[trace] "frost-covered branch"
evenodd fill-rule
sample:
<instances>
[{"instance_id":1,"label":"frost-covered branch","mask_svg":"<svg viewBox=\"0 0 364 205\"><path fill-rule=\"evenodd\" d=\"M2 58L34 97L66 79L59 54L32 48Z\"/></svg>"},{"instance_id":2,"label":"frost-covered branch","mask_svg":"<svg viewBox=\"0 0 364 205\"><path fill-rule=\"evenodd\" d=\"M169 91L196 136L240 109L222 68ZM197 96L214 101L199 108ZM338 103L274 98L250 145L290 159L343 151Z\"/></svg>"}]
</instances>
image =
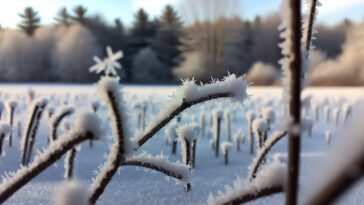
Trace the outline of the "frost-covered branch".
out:
<instances>
[{"instance_id":1,"label":"frost-covered branch","mask_svg":"<svg viewBox=\"0 0 364 205\"><path fill-rule=\"evenodd\" d=\"M302 73L301 36L301 0L284 0L283 2L282 19L282 24L280 25L281 35L284 41L280 46L282 55L284 56L280 63L282 66L282 70L283 100L289 107L289 114L288 118L292 120L293 125L299 125L301 117L301 77ZM297 198L300 164L300 151L301 147L300 132L296 133L290 132L288 140L288 178L287 182L286 205L293 205L297 204Z\"/></svg>"},{"instance_id":2,"label":"frost-covered branch","mask_svg":"<svg viewBox=\"0 0 364 205\"><path fill-rule=\"evenodd\" d=\"M32 129L31 133L29 137L29 142L27 150L29 152L26 154L26 158L25 163L29 163L31 159L32 156L33 148L35 141L37 131L40 124L40 120L42 116L44 110L48 102L47 100L43 99L39 105L38 103L39 108L38 108L34 123L34 127Z\"/></svg>"},{"instance_id":3,"label":"frost-covered branch","mask_svg":"<svg viewBox=\"0 0 364 205\"><path fill-rule=\"evenodd\" d=\"M98 83L99 91L103 99L106 103L108 108L108 114L111 118L111 122L112 134L115 141L113 145L111 145L109 154L107 160L97 176L96 177L91 187L89 199L89 204L95 204L97 200L101 195L110 181L117 171L119 167L125 160L125 158L133 148L126 137L127 133L126 121L127 117L124 117L123 109L122 104L122 97L119 91L118 78L102 77Z\"/></svg>"},{"instance_id":4,"label":"frost-covered branch","mask_svg":"<svg viewBox=\"0 0 364 205\"><path fill-rule=\"evenodd\" d=\"M46 100L42 99L38 101L36 101L34 102L31 108L31 113L30 113L28 121L24 135L22 138L22 143L21 141L22 147L21 149L22 153L21 163L24 165L28 162L27 161L29 150L29 146L31 139L36 133L37 128L39 124L38 125L39 121L40 118L39 113L43 106L45 106L46 102ZM39 120L38 118L39 116Z\"/></svg>"},{"instance_id":5,"label":"frost-covered branch","mask_svg":"<svg viewBox=\"0 0 364 205\"><path fill-rule=\"evenodd\" d=\"M252 163L249 167L249 174L248 176L250 181L252 181L256 176L256 174L262 162L265 157L269 152L274 145L284 137L287 133L288 132L276 132L275 134L266 141L261 149L260 149Z\"/></svg>"},{"instance_id":6,"label":"frost-covered branch","mask_svg":"<svg viewBox=\"0 0 364 205\"><path fill-rule=\"evenodd\" d=\"M73 178L74 174L74 163L77 151L76 148L72 148L69 152L68 150L64 163L64 166L65 170L64 177L65 179L70 180Z\"/></svg>"},{"instance_id":7,"label":"frost-covered branch","mask_svg":"<svg viewBox=\"0 0 364 205\"><path fill-rule=\"evenodd\" d=\"M70 115L74 112L74 108L68 107L66 107L59 110L59 111L53 114L50 120L49 129L49 141L52 142L57 139L57 129L62 120L66 117Z\"/></svg>"},{"instance_id":8,"label":"frost-covered branch","mask_svg":"<svg viewBox=\"0 0 364 205\"><path fill-rule=\"evenodd\" d=\"M185 184L190 183L190 175L189 166L186 166L179 163L173 163L169 162L165 156L161 155L156 156L152 156L149 154L144 153L140 155L126 160L125 162L121 163L121 166L132 166L143 167L149 169L160 172L166 175L184 182Z\"/></svg>"},{"instance_id":9,"label":"frost-covered branch","mask_svg":"<svg viewBox=\"0 0 364 205\"><path fill-rule=\"evenodd\" d=\"M305 17L303 24L303 34L302 38L305 55L306 58L308 58L312 46L312 42L315 38L314 35L316 32L314 28L314 24L318 12L316 8L322 4L318 1L320 0L307 0L308 12Z\"/></svg>"},{"instance_id":10,"label":"frost-covered branch","mask_svg":"<svg viewBox=\"0 0 364 205\"><path fill-rule=\"evenodd\" d=\"M13 129L14 113L17 106L17 102L13 100L11 100L6 103L9 115L9 122L10 128L9 139L8 144L9 142L9 147L13 146L12 145L13 133Z\"/></svg>"},{"instance_id":11,"label":"frost-covered branch","mask_svg":"<svg viewBox=\"0 0 364 205\"><path fill-rule=\"evenodd\" d=\"M43 171L48 167L61 158L66 152L82 142L89 139L99 139L103 134L103 130L101 126L100 127L101 123L95 115L87 114L83 114L78 116L75 128L66 135L53 143L41 154L34 159L33 163L26 167L19 169L16 173L12 174L12 177L4 180L0 186L0 203L4 202L23 186Z\"/></svg>"},{"instance_id":12,"label":"frost-covered branch","mask_svg":"<svg viewBox=\"0 0 364 205\"><path fill-rule=\"evenodd\" d=\"M175 101L166 106L155 118L147 127L142 133L137 133L134 140L138 144L139 148L174 118L180 114L183 111L192 106L211 100L223 98L230 98L232 102L237 102L242 103L247 97L246 91L248 84L244 78L245 77L237 77L233 74L225 77L223 81L219 81L213 82L209 84L198 86L194 80L184 82L175 95L174 98Z\"/></svg>"},{"instance_id":13,"label":"frost-covered branch","mask_svg":"<svg viewBox=\"0 0 364 205\"><path fill-rule=\"evenodd\" d=\"M311 205L318 204L332 204L350 188L364 176L362 172L364 168L364 134L363 136L364 129L362 125L362 117L359 117L359 119L346 127L339 134L338 140L330 154L322 160L319 167L315 170L315 174L311 180L312 184L311 189L307 190L306 197L303 204ZM362 116L361 112L358 116Z\"/></svg>"},{"instance_id":14,"label":"frost-covered branch","mask_svg":"<svg viewBox=\"0 0 364 205\"><path fill-rule=\"evenodd\" d=\"M210 195L208 201L208 205L232 205L245 203L256 199L278 193L283 192L285 185L286 171L287 167L276 158L272 163L264 166L257 176L253 181L245 180L243 181L238 179L234 183L233 187L226 187L226 193L221 194L215 198Z\"/></svg>"}]
</instances>

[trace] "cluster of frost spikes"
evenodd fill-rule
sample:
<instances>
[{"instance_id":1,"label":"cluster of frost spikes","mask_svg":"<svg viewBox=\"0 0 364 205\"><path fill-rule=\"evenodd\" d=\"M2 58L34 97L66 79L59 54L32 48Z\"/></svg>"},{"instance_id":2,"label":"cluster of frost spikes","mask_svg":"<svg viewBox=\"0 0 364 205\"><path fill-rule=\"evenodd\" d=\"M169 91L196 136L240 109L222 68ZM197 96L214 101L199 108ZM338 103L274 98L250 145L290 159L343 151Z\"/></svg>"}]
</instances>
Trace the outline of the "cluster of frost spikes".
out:
<instances>
[{"instance_id":1,"label":"cluster of frost spikes","mask_svg":"<svg viewBox=\"0 0 364 205\"><path fill-rule=\"evenodd\" d=\"M288 105L290 101L290 94L291 74L292 76L290 69L290 59L289 57L292 52L291 51L292 43L291 39L292 31L290 27L290 20L292 16L291 13L289 2L289 0L283 0L283 2L281 6L281 24L280 24L278 29L281 31L280 36L283 40L284 41L278 45L281 49L282 59L278 62L281 66L282 70L282 76L283 98L283 102Z\"/></svg>"},{"instance_id":2,"label":"cluster of frost spikes","mask_svg":"<svg viewBox=\"0 0 364 205\"><path fill-rule=\"evenodd\" d=\"M125 163L127 166L128 162L139 162L142 164L148 164L153 165L160 170L154 169L157 171L164 170L170 172L168 173L164 173L169 176L181 181L185 184L186 184L190 183L191 179L189 168L189 167L178 162L174 163L169 162L167 157L162 154L156 155L158 156L153 156L149 154L144 152L142 154L128 158L127 158ZM151 169L151 167L143 166L147 168Z\"/></svg>"},{"instance_id":3,"label":"cluster of frost spikes","mask_svg":"<svg viewBox=\"0 0 364 205\"><path fill-rule=\"evenodd\" d=\"M208 201L208 205L217 205L228 204L230 202L248 195L251 196L259 197L261 191L265 189L276 188L278 193L279 189L282 192L285 185L286 175L287 168L285 164L280 161L279 156L274 156L273 160L270 164L264 165L260 171L258 172L257 177L252 181L247 180L249 179L243 180L237 179L234 183L232 187L227 187L224 193L220 193L218 197L209 196Z\"/></svg>"},{"instance_id":4,"label":"cluster of frost spikes","mask_svg":"<svg viewBox=\"0 0 364 205\"><path fill-rule=\"evenodd\" d=\"M166 105L153 120L149 122L148 126L141 132L137 132L133 140L137 142L158 125L170 115L179 107L184 103L198 104L209 100L223 98L229 98L231 102L244 104L243 103L248 97L247 91L248 84L244 76L237 77L235 74L227 75L222 81L215 80L208 84L202 85L198 85L194 79L188 80L183 81L182 86L178 88L171 101L166 104Z\"/></svg>"}]
</instances>

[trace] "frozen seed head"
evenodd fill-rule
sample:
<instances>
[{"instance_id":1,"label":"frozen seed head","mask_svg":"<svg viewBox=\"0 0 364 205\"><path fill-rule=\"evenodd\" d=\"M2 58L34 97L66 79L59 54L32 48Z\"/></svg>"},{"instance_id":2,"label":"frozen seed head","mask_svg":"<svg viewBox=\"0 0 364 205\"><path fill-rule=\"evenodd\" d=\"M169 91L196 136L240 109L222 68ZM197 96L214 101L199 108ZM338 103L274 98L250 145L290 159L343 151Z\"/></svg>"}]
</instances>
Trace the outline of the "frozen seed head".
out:
<instances>
[{"instance_id":1,"label":"frozen seed head","mask_svg":"<svg viewBox=\"0 0 364 205\"><path fill-rule=\"evenodd\" d=\"M57 205L88 205L88 192L85 186L81 183L75 180L67 180L63 182L56 188L54 204Z\"/></svg>"},{"instance_id":2,"label":"frozen seed head","mask_svg":"<svg viewBox=\"0 0 364 205\"><path fill-rule=\"evenodd\" d=\"M263 109L262 112L262 116L265 120L269 120L270 122L274 122L275 120L275 114L273 110L269 107L267 107Z\"/></svg>"},{"instance_id":3,"label":"frozen seed head","mask_svg":"<svg viewBox=\"0 0 364 205\"><path fill-rule=\"evenodd\" d=\"M18 103L14 100L10 100L7 102L7 106L12 109L15 109L18 105Z\"/></svg>"},{"instance_id":4,"label":"frozen seed head","mask_svg":"<svg viewBox=\"0 0 364 205\"><path fill-rule=\"evenodd\" d=\"M177 128L177 124L175 123L170 124L172 125L167 126L165 130L165 134L170 142L171 142L175 141L178 137L176 130Z\"/></svg>"},{"instance_id":5,"label":"frozen seed head","mask_svg":"<svg viewBox=\"0 0 364 205\"><path fill-rule=\"evenodd\" d=\"M246 117L248 121L252 121L255 117L255 114L253 112L249 111L246 112Z\"/></svg>"},{"instance_id":6,"label":"frozen seed head","mask_svg":"<svg viewBox=\"0 0 364 205\"><path fill-rule=\"evenodd\" d=\"M258 118L254 120L252 124L253 131L256 133L262 133L266 131L267 129L267 124L266 120L265 120L261 118Z\"/></svg>"},{"instance_id":7,"label":"frozen seed head","mask_svg":"<svg viewBox=\"0 0 364 205\"><path fill-rule=\"evenodd\" d=\"M223 116L223 112L222 111L218 109L214 109L212 112L212 114L215 120L216 119L222 119Z\"/></svg>"},{"instance_id":8,"label":"frozen seed head","mask_svg":"<svg viewBox=\"0 0 364 205\"><path fill-rule=\"evenodd\" d=\"M196 127L195 125L184 125L177 128L177 133L178 137L182 140L186 140L191 142L196 139L197 136Z\"/></svg>"},{"instance_id":9,"label":"frozen seed head","mask_svg":"<svg viewBox=\"0 0 364 205\"><path fill-rule=\"evenodd\" d=\"M220 146L222 153L224 154L229 151L229 150L232 146L232 143L228 142L223 142Z\"/></svg>"},{"instance_id":10,"label":"frozen seed head","mask_svg":"<svg viewBox=\"0 0 364 205\"><path fill-rule=\"evenodd\" d=\"M103 92L115 92L119 91L119 78L115 77L113 77L103 76L103 78L102 76L98 82L98 85L99 89Z\"/></svg>"},{"instance_id":11,"label":"frozen seed head","mask_svg":"<svg viewBox=\"0 0 364 205\"><path fill-rule=\"evenodd\" d=\"M304 116L306 117L302 117L301 120L301 131L304 132L308 130L312 127L313 123L313 121L310 117Z\"/></svg>"},{"instance_id":12,"label":"frozen seed head","mask_svg":"<svg viewBox=\"0 0 364 205\"><path fill-rule=\"evenodd\" d=\"M0 123L0 135L6 135L10 132L10 128L11 129L9 125L5 123Z\"/></svg>"},{"instance_id":13,"label":"frozen seed head","mask_svg":"<svg viewBox=\"0 0 364 205\"><path fill-rule=\"evenodd\" d=\"M76 115L76 120L75 124L77 129L83 131L87 132L91 132L94 136L95 139L99 139L103 137L105 133L105 127L104 127L102 122L98 116L96 114L87 112L81 112Z\"/></svg>"},{"instance_id":14,"label":"frozen seed head","mask_svg":"<svg viewBox=\"0 0 364 205\"><path fill-rule=\"evenodd\" d=\"M236 144L243 140L244 136L243 130L242 129L238 129L234 136L233 137L234 141Z\"/></svg>"}]
</instances>

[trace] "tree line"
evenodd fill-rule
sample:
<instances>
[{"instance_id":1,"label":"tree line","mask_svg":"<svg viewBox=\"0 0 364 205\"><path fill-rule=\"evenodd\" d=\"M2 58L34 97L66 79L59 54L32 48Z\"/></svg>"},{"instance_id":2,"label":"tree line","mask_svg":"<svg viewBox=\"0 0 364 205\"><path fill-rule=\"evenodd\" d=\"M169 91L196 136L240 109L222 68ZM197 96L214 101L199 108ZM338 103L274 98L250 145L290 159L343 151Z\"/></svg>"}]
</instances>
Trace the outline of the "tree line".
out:
<instances>
[{"instance_id":1,"label":"tree line","mask_svg":"<svg viewBox=\"0 0 364 205\"><path fill-rule=\"evenodd\" d=\"M0 34L0 80L10 82L14 81L43 82L49 81L68 82L93 82L96 78L88 73L88 68L93 64L92 57L96 55L105 56L105 47L109 45L114 50L122 50L125 54L121 61L126 82L147 83L176 83L181 78L193 77L206 82L212 77L219 78L230 72L238 74L248 73L255 62L263 62L278 67L277 63L281 56L278 46L280 40L277 28L279 23L279 16L276 12L263 17L258 16L253 20L245 20L239 17L219 17L213 20L198 21L188 24L184 22L178 12L172 6L168 5L163 9L161 15L152 19L147 12L140 8L135 14L133 23L130 28L126 28L121 19L116 19L112 24L108 24L99 15L90 15L87 8L81 5L70 11L66 8L61 8L54 17L55 26L42 26L40 16L36 10L31 7L26 8L20 15L21 21L18 25L20 31L12 29L1 29ZM345 40L345 32L351 25L351 21L346 21L341 24L331 27L320 25L318 39L315 43L319 49L324 51L328 56L333 58L341 52L341 46Z\"/></svg>"}]
</instances>

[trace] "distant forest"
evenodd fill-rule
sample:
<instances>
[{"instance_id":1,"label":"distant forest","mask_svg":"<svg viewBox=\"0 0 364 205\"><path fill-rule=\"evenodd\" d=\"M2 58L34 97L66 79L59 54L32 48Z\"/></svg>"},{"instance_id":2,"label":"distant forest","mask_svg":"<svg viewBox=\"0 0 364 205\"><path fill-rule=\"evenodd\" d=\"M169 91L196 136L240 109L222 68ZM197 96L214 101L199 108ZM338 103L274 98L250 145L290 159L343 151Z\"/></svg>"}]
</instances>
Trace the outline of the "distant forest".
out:
<instances>
[{"instance_id":1,"label":"distant forest","mask_svg":"<svg viewBox=\"0 0 364 205\"><path fill-rule=\"evenodd\" d=\"M186 24L173 6L166 6L158 17L152 19L142 8L135 13L133 24L129 29L125 27L121 19L115 19L114 24L106 23L100 16L90 15L86 7L78 6L70 11L65 8L60 9L55 15L53 26L42 26L40 14L33 8L29 7L20 13L20 21L17 29L0 29L0 82L69 82L76 83L93 82L98 77L88 72L88 68L94 64L93 56L105 56L105 46L111 46L114 51L122 49L124 56L121 61L124 82L133 83L176 83L182 78L193 77L204 82L209 81L211 77L220 78L229 72L241 75L248 73L254 81L263 84L275 84L275 79L261 80L260 75L269 78L279 76L278 62L281 57L279 46L280 40L278 29L280 18L278 13L273 13L266 16L258 16L252 21L243 19L239 17L218 17L211 21L196 21L192 24ZM339 58L346 40L347 32L355 25L347 19L341 23L333 26L319 25L317 38L314 42L320 61ZM251 71L255 67L257 71Z\"/></svg>"}]
</instances>

